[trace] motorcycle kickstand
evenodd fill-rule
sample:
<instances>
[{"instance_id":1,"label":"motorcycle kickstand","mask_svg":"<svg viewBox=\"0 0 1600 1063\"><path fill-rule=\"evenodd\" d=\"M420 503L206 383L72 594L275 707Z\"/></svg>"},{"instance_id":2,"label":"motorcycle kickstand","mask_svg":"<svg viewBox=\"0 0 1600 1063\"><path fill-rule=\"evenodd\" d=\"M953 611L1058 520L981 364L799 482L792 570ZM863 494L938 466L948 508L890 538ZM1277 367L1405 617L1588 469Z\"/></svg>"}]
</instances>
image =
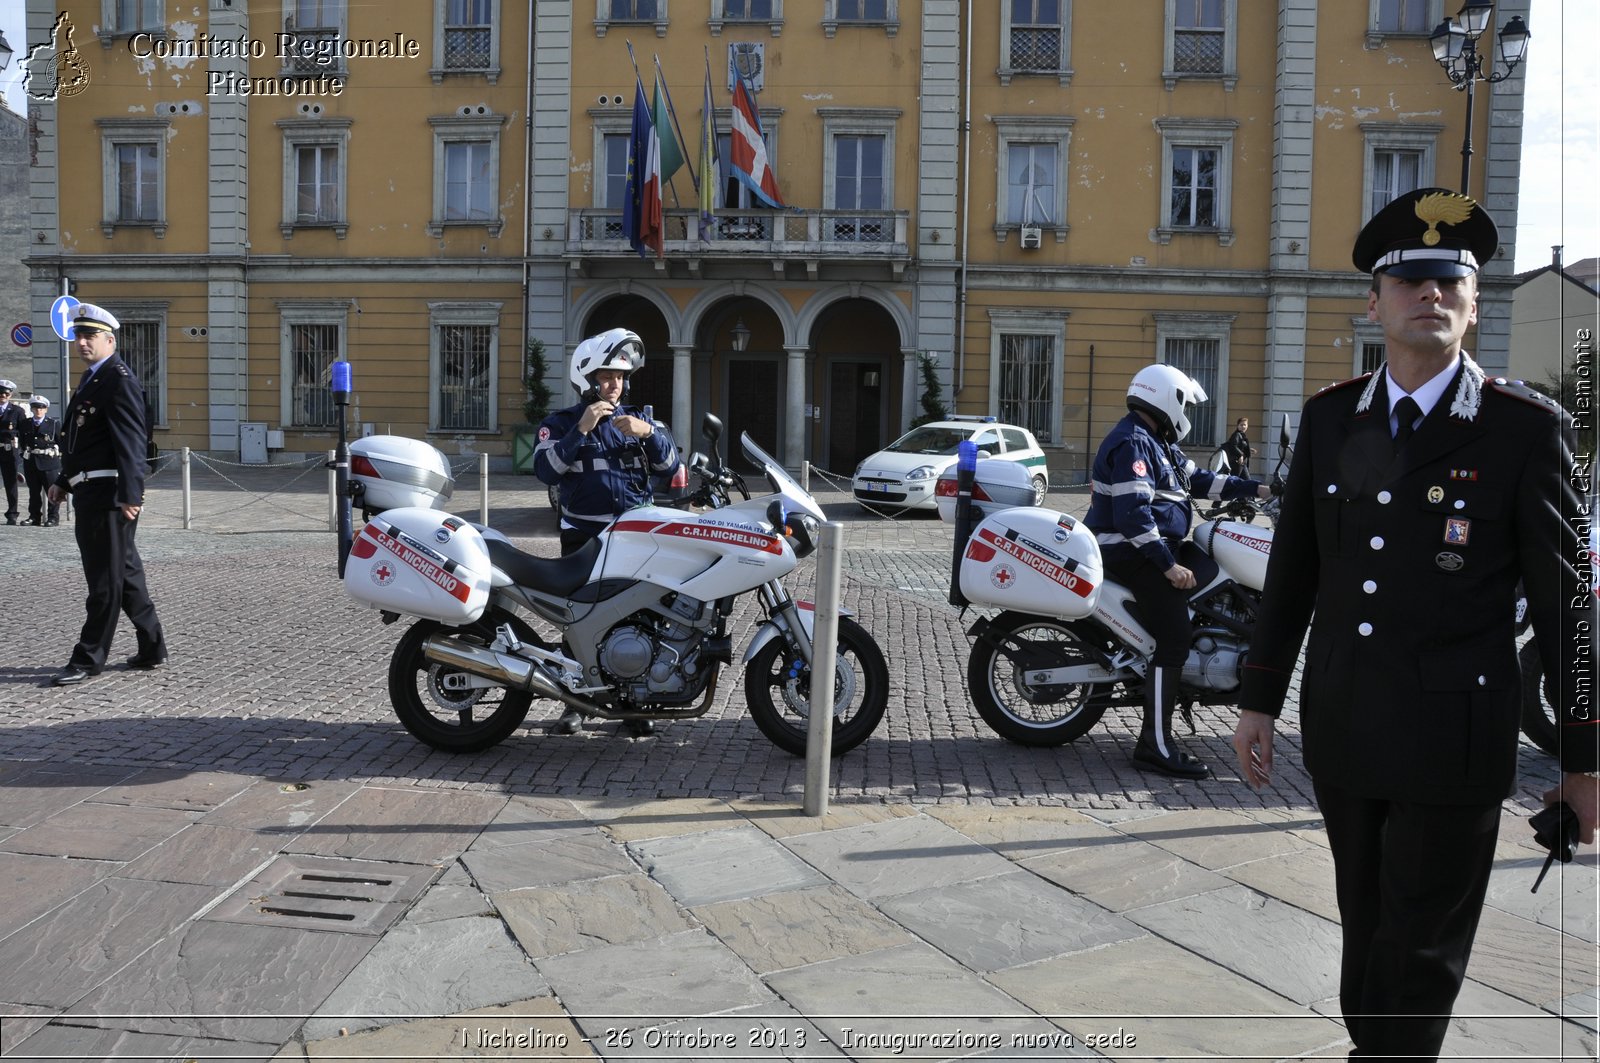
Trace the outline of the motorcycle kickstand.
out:
<instances>
[{"instance_id":1,"label":"motorcycle kickstand","mask_svg":"<svg viewBox=\"0 0 1600 1063\"><path fill-rule=\"evenodd\" d=\"M1189 729L1189 734L1192 736L1197 733L1193 713L1193 707L1194 703L1191 701L1186 701L1181 707L1180 712Z\"/></svg>"}]
</instances>

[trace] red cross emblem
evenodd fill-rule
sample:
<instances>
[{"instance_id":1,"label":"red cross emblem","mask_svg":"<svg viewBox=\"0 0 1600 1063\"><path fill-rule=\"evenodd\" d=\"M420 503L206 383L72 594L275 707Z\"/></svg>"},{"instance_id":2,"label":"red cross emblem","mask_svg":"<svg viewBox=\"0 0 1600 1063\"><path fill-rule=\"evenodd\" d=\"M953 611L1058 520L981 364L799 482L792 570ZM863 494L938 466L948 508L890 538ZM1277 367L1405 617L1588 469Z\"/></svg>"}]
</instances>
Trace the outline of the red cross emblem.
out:
<instances>
[{"instance_id":1,"label":"red cross emblem","mask_svg":"<svg viewBox=\"0 0 1600 1063\"><path fill-rule=\"evenodd\" d=\"M1007 565L998 565L991 572L991 582L1000 589L1007 589L1015 582L1015 574Z\"/></svg>"}]
</instances>

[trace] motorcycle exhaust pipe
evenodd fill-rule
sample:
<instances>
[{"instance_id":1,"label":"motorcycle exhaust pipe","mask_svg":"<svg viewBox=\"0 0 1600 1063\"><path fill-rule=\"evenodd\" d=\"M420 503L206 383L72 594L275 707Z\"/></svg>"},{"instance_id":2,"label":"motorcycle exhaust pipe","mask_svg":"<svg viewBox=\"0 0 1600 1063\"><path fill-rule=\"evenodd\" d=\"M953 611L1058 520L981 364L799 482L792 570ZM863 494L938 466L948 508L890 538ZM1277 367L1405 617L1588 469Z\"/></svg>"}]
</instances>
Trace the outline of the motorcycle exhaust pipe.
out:
<instances>
[{"instance_id":1,"label":"motorcycle exhaust pipe","mask_svg":"<svg viewBox=\"0 0 1600 1063\"><path fill-rule=\"evenodd\" d=\"M425 640L422 650L428 660L477 676L489 679L511 688L560 701L574 708L602 717L611 715L591 701L570 692L553 679L536 663L515 655L497 652L481 646L470 645L451 638L436 635Z\"/></svg>"}]
</instances>

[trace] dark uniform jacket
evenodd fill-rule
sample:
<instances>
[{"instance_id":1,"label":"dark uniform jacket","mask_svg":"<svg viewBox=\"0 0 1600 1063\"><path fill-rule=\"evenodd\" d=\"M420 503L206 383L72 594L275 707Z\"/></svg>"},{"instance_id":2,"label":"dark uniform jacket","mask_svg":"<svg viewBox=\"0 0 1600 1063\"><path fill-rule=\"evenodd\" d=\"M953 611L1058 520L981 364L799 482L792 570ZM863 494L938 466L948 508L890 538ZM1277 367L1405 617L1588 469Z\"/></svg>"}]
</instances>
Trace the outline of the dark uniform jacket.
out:
<instances>
[{"instance_id":1,"label":"dark uniform jacket","mask_svg":"<svg viewBox=\"0 0 1600 1063\"><path fill-rule=\"evenodd\" d=\"M540 426L535 452L535 472L545 484L559 485L562 517L574 527L597 535L622 511L652 501L651 475L672 471L679 461L671 434L658 424L654 433L643 439L627 436L615 427L611 417L602 421L586 436L576 428L589 403L579 403L551 414ZM647 407L617 406L614 416L632 416L654 422Z\"/></svg>"},{"instance_id":2,"label":"dark uniform jacket","mask_svg":"<svg viewBox=\"0 0 1600 1063\"><path fill-rule=\"evenodd\" d=\"M116 470L117 477L86 479L71 488L78 507L110 508L125 505L142 505L148 446L143 388L128 366L114 353L74 392L63 417L63 460L57 483L66 488L74 476L86 471Z\"/></svg>"},{"instance_id":3,"label":"dark uniform jacket","mask_svg":"<svg viewBox=\"0 0 1600 1063\"><path fill-rule=\"evenodd\" d=\"M60 423L56 418L45 416L36 427L31 418L24 420L20 428L21 450L25 469L52 476L61 470Z\"/></svg>"},{"instance_id":4,"label":"dark uniform jacket","mask_svg":"<svg viewBox=\"0 0 1600 1063\"><path fill-rule=\"evenodd\" d=\"M18 440L21 422L28 419L28 411L16 402L8 402L3 410L0 410L0 455L5 455L0 460L8 459L14 463L20 459Z\"/></svg>"},{"instance_id":5,"label":"dark uniform jacket","mask_svg":"<svg viewBox=\"0 0 1600 1063\"><path fill-rule=\"evenodd\" d=\"M1138 415L1130 411L1104 439L1092 467L1092 495L1084 523L1095 532L1106 560L1128 562L1137 552L1163 573L1174 565L1177 546L1189 533L1192 517L1191 496L1217 499L1255 496L1258 483L1197 468L1185 473L1190 463L1179 448L1159 440Z\"/></svg>"},{"instance_id":6,"label":"dark uniform jacket","mask_svg":"<svg viewBox=\"0 0 1600 1063\"><path fill-rule=\"evenodd\" d=\"M1562 760L1569 772L1596 769L1592 651L1586 698L1573 653L1589 619L1587 581L1577 579L1579 498L1572 484L1571 421L1553 402L1518 384L1488 378L1464 353L1456 376L1397 458L1388 423L1388 400L1383 371L1323 390L1304 409L1239 702L1244 709L1279 715L1307 625L1311 625L1299 698L1305 763L1310 772L1363 797L1448 804L1499 801L1514 787L1521 692L1514 631L1516 582L1523 579L1544 667L1563 708L1585 705L1587 721L1566 719Z\"/></svg>"}]
</instances>

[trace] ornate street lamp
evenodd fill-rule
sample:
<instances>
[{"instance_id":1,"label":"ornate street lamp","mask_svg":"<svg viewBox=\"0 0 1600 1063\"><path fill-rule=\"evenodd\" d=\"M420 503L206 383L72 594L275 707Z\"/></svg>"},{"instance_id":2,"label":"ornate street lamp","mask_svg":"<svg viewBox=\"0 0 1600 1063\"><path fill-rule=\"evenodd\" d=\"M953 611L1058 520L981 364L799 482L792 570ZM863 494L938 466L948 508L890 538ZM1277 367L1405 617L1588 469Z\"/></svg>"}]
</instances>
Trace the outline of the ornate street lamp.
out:
<instances>
[{"instance_id":1,"label":"ornate street lamp","mask_svg":"<svg viewBox=\"0 0 1600 1063\"><path fill-rule=\"evenodd\" d=\"M14 52L14 50L5 37L3 31L0 31L0 71L7 69Z\"/></svg>"},{"instance_id":2,"label":"ornate street lamp","mask_svg":"<svg viewBox=\"0 0 1600 1063\"><path fill-rule=\"evenodd\" d=\"M1460 191L1464 196L1469 188L1475 82L1480 81L1493 84L1507 79L1525 57L1530 32L1521 16L1513 16L1499 32L1499 61L1480 55L1477 45L1493 21L1493 0L1465 0L1456 20L1447 18L1436 28L1430 39L1434 56L1455 88L1466 92L1467 102L1466 124L1461 152L1462 164Z\"/></svg>"},{"instance_id":3,"label":"ornate street lamp","mask_svg":"<svg viewBox=\"0 0 1600 1063\"><path fill-rule=\"evenodd\" d=\"M746 326L740 317L731 331L733 351L740 354L746 350L752 334L750 329Z\"/></svg>"}]
</instances>

